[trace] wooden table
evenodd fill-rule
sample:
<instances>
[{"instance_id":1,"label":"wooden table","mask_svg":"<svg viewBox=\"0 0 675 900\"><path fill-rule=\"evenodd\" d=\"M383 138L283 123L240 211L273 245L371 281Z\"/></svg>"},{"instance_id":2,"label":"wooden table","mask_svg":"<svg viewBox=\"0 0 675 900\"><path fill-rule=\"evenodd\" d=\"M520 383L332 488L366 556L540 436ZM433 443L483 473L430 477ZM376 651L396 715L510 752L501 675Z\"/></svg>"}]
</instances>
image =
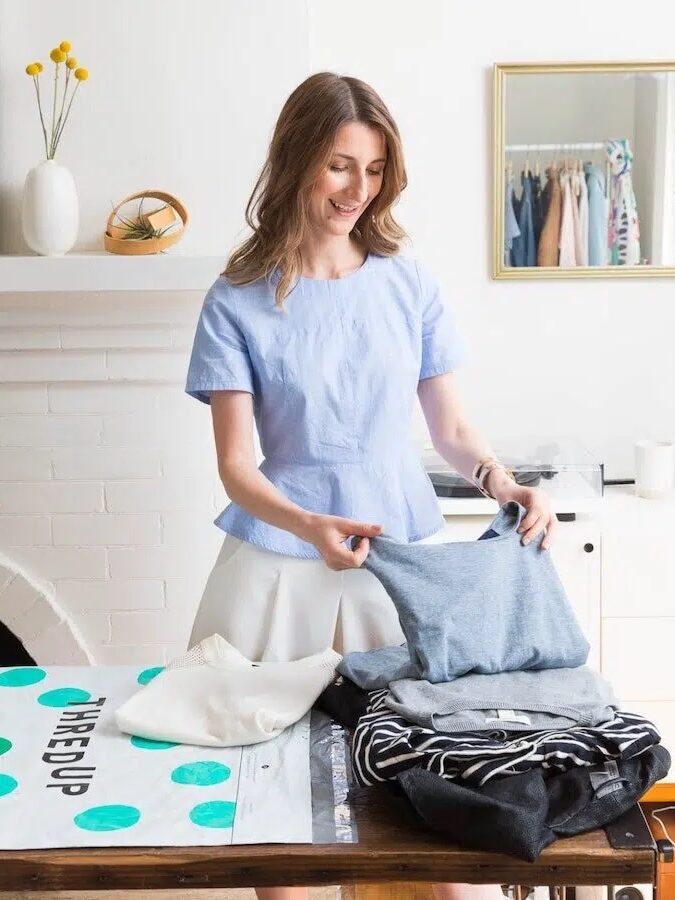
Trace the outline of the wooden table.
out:
<instances>
[{"instance_id":1,"label":"wooden table","mask_svg":"<svg viewBox=\"0 0 675 900\"><path fill-rule=\"evenodd\" d=\"M355 788L352 800L360 839L358 844L305 845L247 845L212 847L76 849L17 851L0 851L0 891L86 890L250 887L280 885L352 885L345 893L354 898L430 897L428 883L435 881L539 885L615 885L655 883L655 850L653 846L613 848L602 829L578 837L562 839L545 849L534 864L504 854L464 850L433 834L420 830L409 821L406 801L379 788ZM422 883L413 889L412 881Z\"/></svg>"}]
</instances>

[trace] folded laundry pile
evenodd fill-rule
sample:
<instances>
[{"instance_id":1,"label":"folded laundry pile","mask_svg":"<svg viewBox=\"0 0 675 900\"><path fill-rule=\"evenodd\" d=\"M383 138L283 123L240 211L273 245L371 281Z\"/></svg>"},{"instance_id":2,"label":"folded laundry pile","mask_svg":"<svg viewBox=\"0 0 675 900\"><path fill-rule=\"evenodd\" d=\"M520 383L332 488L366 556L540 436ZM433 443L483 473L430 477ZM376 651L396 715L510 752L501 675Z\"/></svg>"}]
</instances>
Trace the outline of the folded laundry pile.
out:
<instances>
[{"instance_id":1,"label":"folded laundry pile","mask_svg":"<svg viewBox=\"0 0 675 900\"><path fill-rule=\"evenodd\" d=\"M284 729L300 720L311 707L323 689L333 680L340 655L331 649L290 662L251 662L219 634L213 634L176 659L118 708L114 714L117 725L124 732L148 739L209 746L240 746L262 742L278 736Z\"/></svg>"},{"instance_id":2,"label":"folded laundry pile","mask_svg":"<svg viewBox=\"0 0 675 900\"><path fill-rule=\"evenodd\" d=\"M352 732L352 765L356 781L364 786L383 782L407 797L417 816L429 827L470 848L506 852L531 861L558 836L577 834L607 824L633 805L647 789L667 774L671 760L653 723L636 713L620 710L611 685L586 663L590 649L548 553L540 550L537 540L523 546L517 529L526 510L511 501L502 506L487 530L474 542L421 545L399 544L386 536L374 537L364 565L379 578L396 606L407 644L346 655L336 668L340 674L322 693L317 704Z\"/></svg>"}]
</instances>

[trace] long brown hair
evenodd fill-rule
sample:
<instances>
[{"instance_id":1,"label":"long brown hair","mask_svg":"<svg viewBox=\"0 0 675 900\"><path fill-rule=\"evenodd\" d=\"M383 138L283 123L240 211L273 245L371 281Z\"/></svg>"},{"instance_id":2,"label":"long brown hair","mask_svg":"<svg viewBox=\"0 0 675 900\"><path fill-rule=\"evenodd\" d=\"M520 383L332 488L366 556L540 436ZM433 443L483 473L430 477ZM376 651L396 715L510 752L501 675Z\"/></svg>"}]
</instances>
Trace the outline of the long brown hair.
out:
<instances>
[{"instance_id":1,"label":"long brown hair","mask_svg":"<svg viewBox=\"0 0 675 900\"><path fill-rule=\"evenodd\" d=\"M356 78L327 72L312 74L295 89L284 104L276 124L266 160L247 204L245 218L253 233L230 256L223 274L235 284L248 284L262 277L269 279L276 269L278 279L275 291L276 304L281 308L293 281L302 272L299 248L309 224L308 209L313 187L330 161L338 129L346 123L357 122L376 128L384 135L387 151L381 189L356 222L352 232L367 249L381 255L395 255L407 234L392 216L391 208L407 184L401 141L397 125L380 97L368 84Z\"/></svg>"}]
</instances>

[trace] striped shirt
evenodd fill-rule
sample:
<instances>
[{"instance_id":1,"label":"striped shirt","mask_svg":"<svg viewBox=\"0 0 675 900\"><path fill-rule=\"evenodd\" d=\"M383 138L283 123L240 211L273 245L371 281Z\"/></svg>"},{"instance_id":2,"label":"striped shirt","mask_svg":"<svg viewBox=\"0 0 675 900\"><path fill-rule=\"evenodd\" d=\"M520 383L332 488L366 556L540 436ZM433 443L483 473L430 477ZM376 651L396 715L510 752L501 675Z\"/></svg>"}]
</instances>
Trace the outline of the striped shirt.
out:
<instances>
[{"instance_id":1,"label":"striped shirt","mask_svg":"<svg viewBox=\"0 0 675 900\"><path fill-rule=\"evenodd\" d=\"M592 727L576 726L561 730L543 730L518 733L515 737L502 730L447 734L410 723L385 705L386 689L370 692L366 715L361 716L354 731L352 743L353 768L357 782L365 786L392 779L399 773L413 767L421 767L448 779L458 779L472 785L483 785L491 779L519 774L538 767L548 770L566 771L576 766L590 766L612 759L625 759L636 756L660 742L660 735L654 724L639 714L617 710L614 720Z\"/></svg>"}]
</instances>

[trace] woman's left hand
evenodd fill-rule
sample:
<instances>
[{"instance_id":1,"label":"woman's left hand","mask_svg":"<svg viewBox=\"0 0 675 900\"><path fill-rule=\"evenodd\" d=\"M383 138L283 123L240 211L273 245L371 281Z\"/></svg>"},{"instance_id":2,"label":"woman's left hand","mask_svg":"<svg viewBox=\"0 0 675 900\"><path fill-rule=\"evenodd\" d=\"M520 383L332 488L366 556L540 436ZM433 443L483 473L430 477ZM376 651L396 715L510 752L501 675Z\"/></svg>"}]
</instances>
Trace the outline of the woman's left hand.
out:
<instances>
[{"instance_id":1,"label":"woman's left hand","mask_svg":"<svg viewBox=\"0 0 675 900\"><path fill-rule=\"evenodd\" d=\"M540 488L531 488L513 483L499 492L497 499L500 505L509 500L515 500L527 510L517 531L523 535L522 543L527 544L532 540L544 529L544 533L540 546L543 551L549 549L558 524L557 517L551 509L549 497L545 491Z\"/></svg>"}]
</instances>

